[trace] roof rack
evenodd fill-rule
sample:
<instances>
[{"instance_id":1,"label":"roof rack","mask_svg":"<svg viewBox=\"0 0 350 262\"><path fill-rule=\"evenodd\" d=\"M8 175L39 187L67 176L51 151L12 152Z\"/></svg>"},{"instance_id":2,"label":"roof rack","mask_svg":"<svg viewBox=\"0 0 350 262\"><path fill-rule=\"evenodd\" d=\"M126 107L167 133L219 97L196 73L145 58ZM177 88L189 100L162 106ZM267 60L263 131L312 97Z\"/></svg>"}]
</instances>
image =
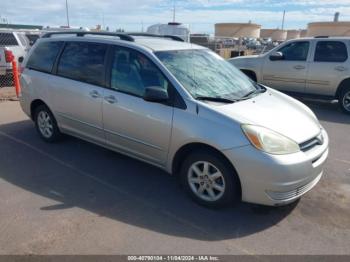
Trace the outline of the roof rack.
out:
<instances>
[{"instance_id":1,"label":"roof rack","mask_svg":"<svg viewBox=\"0 0 350 262\"><path fill-rule=\"evenodd\" d=\"M59 32L50 32L46 33L41 37L44 38L49 38L54 35L71 35L69 34L75 35L78 37L82 37L86 35L92 35L109 36L113 36L118 37L122 40L133 42L136 40L131 36L131 35L123 33L102 32L81 31L61 31Z\"/></svg>"},{"instance_id":2,"label":"roof rack","mask_svg":"<svg viewBox=\"0 0 350 262\"><path fill-rule=\"evenodd\" d=\"M329 38L329 36L316 36L313 38Z\"/></svg>"},{"instance_id":3,"label":"roof rack","mask_svg":"<svg viewBox=\"0 0 350 262\"><path fill-rule=\"evenodd\" d=\"M161 35L145 33L126 33L127 35L132 36L141 36L148 37L163 38L167 38L171 39L175 41L184 42L184 41L181 37L172 35Z\"/></svg>"}]
</instances>

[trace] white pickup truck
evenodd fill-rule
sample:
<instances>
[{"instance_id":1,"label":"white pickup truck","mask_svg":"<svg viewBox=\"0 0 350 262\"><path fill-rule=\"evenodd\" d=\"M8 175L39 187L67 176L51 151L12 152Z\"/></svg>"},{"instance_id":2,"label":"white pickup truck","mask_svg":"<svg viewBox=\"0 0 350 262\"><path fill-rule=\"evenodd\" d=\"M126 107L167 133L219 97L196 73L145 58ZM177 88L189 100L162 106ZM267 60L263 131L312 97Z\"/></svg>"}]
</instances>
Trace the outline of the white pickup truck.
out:
<instances>
[{"instance_id":1,"label":"white pickup truck","mask_svg":"<svg viewBox=\"0 0 350 262\"><path fill-rule=\"evenodd\" d=\"M316 37L314 38L304 38L287 41L279 46L264 54L257 56L247 56L230 59L229 62L231 63L255 81L276 89L295 95L304 96L311 96L316 98L337 99L342 110L346 113L350 114L350 37Z\"/></svg>"},{"instance_id":2,"label":"white pickup truck","mask_svg":"<svg viewBox=\"0 0 350 262\"><path fill-rule=\"evenodd\" d=\"M26 32L16 32L8 30L0 30L0 78L4 78L12 74L12 64L10 60L10 56L13 55L14 59L20 64L23 60L24 57L30 48L32 42L26 36Z\"/></svg>"}]
</instances>

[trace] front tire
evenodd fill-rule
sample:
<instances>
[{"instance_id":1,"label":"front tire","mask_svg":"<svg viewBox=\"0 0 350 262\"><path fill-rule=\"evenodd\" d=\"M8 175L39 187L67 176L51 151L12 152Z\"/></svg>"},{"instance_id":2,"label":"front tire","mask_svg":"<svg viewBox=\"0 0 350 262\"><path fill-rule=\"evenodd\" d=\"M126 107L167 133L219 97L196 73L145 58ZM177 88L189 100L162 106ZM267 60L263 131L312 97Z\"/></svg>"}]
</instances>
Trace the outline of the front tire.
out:
<instances>
[{"instance_id":1,"label":"front tire","mask_svg":"<svg viewBox=\"0 0 350 262\"><path fill-rule=\"evenodd\" d=\"M339 104L344 113L349 114L350 114L350 87L346 87L348 88L344 88L341 93L339 99Z\"/></svg>"},{"instance_id":2,"label":"front tire","mask_svg":"<svg viewBox=\"0 0 350 262\"><path fill-rule=\"evenodd\" d=\"M61 132L60 132L55 118L47 106L43 105L41 105L36 108L34 118L36 128L39 135L45 142L52 143L58 141L61 137Z\"/></svg>"},{"instance_id":3,"label":"front tire","mask_svg":"<svg viewBox=\"0 0 350 262\"><path fill-rule=\"evenodd\" d=\"M204 206L212 208L217 208L227 206L236 202L240 197L240 185L238 177L232 167L218 154L214 152L197 152L189 155L185 161L183 162L180 174L181 178L181 182L184 188L194 201Z\"/></svg>"}]
</instances>

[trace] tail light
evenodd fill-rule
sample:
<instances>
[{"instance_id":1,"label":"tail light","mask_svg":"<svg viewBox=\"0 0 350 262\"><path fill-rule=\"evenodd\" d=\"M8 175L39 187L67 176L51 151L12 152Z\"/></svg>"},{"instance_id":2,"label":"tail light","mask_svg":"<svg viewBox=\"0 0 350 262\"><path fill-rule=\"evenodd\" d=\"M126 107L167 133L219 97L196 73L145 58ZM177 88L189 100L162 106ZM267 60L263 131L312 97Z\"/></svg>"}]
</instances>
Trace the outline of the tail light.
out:
<instances>
[{"instance_id":1,"label":"tail light","mask_svg":"<svg viewBox=\"0 0 350 262\"><path fill-rule=\"evenodd\" d=\"M20 75L21 74L22 74L25 68L24 66L20 65L18 70Z\"/></svg>"},{"instance_id":2,"label":"tail light","mask_svg":"<svg viewBox=\"0 0 350 262\"><path fill-rule=\"evenodd\" d=\"M14 55L13 55L12 51L8 50L5 50L5 59L7 63L11 63L14 59Z\"/></svg>"}]
</instances>

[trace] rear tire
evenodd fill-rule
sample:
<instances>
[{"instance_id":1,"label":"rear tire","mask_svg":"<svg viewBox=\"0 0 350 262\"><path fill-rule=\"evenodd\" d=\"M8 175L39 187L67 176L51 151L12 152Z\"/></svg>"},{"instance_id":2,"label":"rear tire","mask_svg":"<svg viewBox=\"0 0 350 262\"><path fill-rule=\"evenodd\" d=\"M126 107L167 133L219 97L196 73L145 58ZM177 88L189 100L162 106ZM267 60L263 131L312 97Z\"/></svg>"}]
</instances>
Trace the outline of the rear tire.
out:
<instances>
[{"instance_id":1,"label":"rear tire","mask_svg":"<svg viewBox=\"0 0 350 262\"><path fill-rule=\"evenodd\" d=\"M56 119L55 118L48 107L45 105L39 105L35 110L34 119L36 128L39 135L45 142L52 143L58 141L61 137L62 136L57 125Z\"/></svg>"},{"instance_id":2,"label":"rear tire","mask_svg":"<svg viewBox=\"0 0 350 262\"><path fill-rule=\"evenodd\" d=\"M218 208L227 206L232 204L232 205L240 199L240 183L237 175L234 169L229 165L225 159L215 152L207 151L195 152L189 155L182 164L180 175L181 183L186 191L194 201L201 205L212 208Z\"/></svg>"},{"instance_id":3,"label":"rear tire","mask_svg":"<svg viewBox=\"0 0 350 262\"><path fill-rule=\"evenodd\" d=\"M339 100L339 104L343 112L347 114L350 114L350 85L349 87L343 88L342 92L340 93Z\"/></svg>"}]
</instances>

